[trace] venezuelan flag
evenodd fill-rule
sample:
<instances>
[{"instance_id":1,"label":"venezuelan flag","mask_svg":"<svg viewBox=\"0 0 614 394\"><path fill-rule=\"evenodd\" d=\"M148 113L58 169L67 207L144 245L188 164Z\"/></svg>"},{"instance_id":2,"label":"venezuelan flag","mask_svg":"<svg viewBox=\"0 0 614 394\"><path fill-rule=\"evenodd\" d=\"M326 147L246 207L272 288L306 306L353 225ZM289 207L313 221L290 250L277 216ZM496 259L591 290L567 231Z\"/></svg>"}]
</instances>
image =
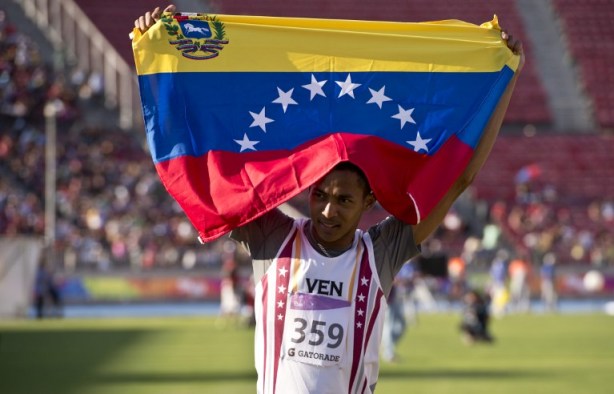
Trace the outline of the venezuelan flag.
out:
<instances>
[{"instance_id":1,"label":"venezuelan flag","mask_svg":"<svg viewBox=\"0 0 614 394\"><path fill-rule=\"evenodd\" d=\"M147 137L152 157L162 182L190 218L203 241L209 241L261 215L303 191L341 161L352 161L364 170L381 205L390 213L409 223L417 223L430 212L464 170L493 111L518 66L518 59L502 41L497 19L479 26L455 20L421 23L408 23L194 14L166 14L143 35L135 28L132 43L138 77Z\"/></svg>"}]
</instances>

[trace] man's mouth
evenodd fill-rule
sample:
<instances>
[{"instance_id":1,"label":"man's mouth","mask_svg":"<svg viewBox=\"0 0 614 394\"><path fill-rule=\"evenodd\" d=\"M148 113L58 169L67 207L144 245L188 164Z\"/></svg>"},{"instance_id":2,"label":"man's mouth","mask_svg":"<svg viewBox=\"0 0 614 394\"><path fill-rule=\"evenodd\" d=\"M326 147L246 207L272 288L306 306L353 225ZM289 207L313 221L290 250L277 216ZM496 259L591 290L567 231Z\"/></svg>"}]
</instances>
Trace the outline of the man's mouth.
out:
<instances>
[{"instance_id":1,"label":"man's mouth","mask_svg":"<svg viewBox=\"0 0 614 394\"><path fill-rule=\"evenodd\" d=\"M334 223L324 222L320 220L318 222L320 226L328 229L332 229L338 226Z\"/></svg>"}]
</instances>

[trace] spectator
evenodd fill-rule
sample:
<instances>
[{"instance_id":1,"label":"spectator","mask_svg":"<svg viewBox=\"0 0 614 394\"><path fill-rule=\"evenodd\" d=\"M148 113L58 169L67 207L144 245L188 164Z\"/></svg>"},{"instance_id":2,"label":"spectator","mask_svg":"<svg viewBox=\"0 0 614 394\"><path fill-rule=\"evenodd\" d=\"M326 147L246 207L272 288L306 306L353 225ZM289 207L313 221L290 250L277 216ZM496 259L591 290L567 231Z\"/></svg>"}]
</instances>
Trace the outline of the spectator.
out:
<instances>
[{"instance_id":1,"label":"spectator","mask_svg":"<svg viewBox=\"0 0 614 394\"><path fill-rule=\"evenodd\" d=\"M60 292L54 277L46 261L41 261L38 266L35 278L35 289L34 287L35 305L36 317L39 319L49 316L59 317L62 316L62 302ZM46 303L50 303L53 307L49 313L46 312Z\"/></svg>"},{"instance_id":2,"label":"spectator","mask_svg":"<svg viewBox=\"0 0 614 394\"><path fill-rule=\"evenodd\" d=\"M463 298L462 321L460 327L462 334L463 341L467 344L472 344L476 342L485 342L489 343L494 340L489 331L489 319L490 317L488 304L484 297L476 290L469 290Z\"/></svg>"},{"instance_id":3,"label":"spectator","mask_svg":"<svg viewBox=\"0 0 614 394\"><path fill-rule=\"evenodd\" d=\"M556 289L556 255L550 251L544 256L540 272L541 274L541 298L544 305L544 310L547 312L555 312L558 308L558 297Z\"/></svg>"},{"instance_id":4,"label":"spectator","mask_svg":"<svg viewBox=\"0 0 614 394\"><path fill-rule=\"evenodd\" d=\"M526 259L521 257L517 257L510 262L509 267L510 289L510 302L512 310L516 312L528 312L530 309L530 291L529 284L530 266Z\"/></svg>"}]
</instances>

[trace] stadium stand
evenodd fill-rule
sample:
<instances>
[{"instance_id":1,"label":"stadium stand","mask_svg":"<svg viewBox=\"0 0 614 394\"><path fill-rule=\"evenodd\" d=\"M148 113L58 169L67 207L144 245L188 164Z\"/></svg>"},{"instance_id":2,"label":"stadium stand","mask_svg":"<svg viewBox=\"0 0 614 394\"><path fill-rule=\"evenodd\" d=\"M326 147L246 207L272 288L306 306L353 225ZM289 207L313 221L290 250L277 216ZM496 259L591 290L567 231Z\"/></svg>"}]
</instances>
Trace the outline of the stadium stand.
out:
<instances>
[{"instance_id":1,"label":"stadium stand","mask_svg":"<svg viewBox=\"0 0 614 394\"><path fill-rule=\"evenodd\" d=\"M195 233L185 216L160 185L143 143L142 129L126 132L117 128L91 122L93 108L100 107L100 83L82 70L68 68L62 72L53 72L34 42L7 19L0 19L0 236L27 234L42 236L44 232L43 172L45 140L42 111L46 102L53 101L59 108L58 200L57 245L58 257L65 267L86 270L220 267L223 244L219 241L203 246L196 245ZM583 134L562 135L550 130L552 116L547 106L548 99L530 58L532 48L513 2L497 2L496 7L504 25L524 40L529 59L507 116L505 129L483 171L478 175L471 193L451 211L449 220L435 236L443 240L450 255L461 255L467 236L481 236L482 227L489 222L496 224L516 248L541 253L548 248L557 251L560 261L614 266L614 138L587 129ZM291 16L418 21L457 18L476 23L491 20L494 3L474 0L462 2L417 0L413 1L387 0L374 4L354 0L295 2L261 0L238 2L202 2L203 10L212 12ZM129 1L119 9L94 0L77 0L79 5L126 61L132 61L127 35L136 16L153 7L150 0ZM602 89L594 97L609 97L595 101L600 124L605 127L611 124L603 113L612 114L612 97L605 82L589 84L591 69L606 60L605 49L598 55L577 52L573 55L581 62L595 61L583 67L582 77L588 89ZM590 15L595 4L612 2L592 0L573 2L554 0L561 14ZM568 27L571 46L577 40L594 49L583 35ZM363 225L368 226L387 213L377 208L364 219ZM590 37L594 42L612 27L599 27L601 33ZM602 66L595 75L611 75L611 71ZM519 126L535 133L515 134ZM302 195L296 202L299 209L306 203ZM470 215L465 214L467 201L473 207Z\"/></svg>"},{"instance_id":2,"label":"stadium stand","mask_svg":"<svg viewBox=\"0 0 614 394\"><path fill-rule=\"evenodd\" d=\"M129 38L129 34L134 25L134 20L139 16L143 14L145 10L150 10L154 8L156 3L149 0L131 0L122 3L121 7L114 7L109 5L109 3L93 0L76 0L75 2L106 38L116 49L124 60L133 66L134 62ZM165 2L159 2L163 7Z\"/></svg>"},{"instance_id":3,"label":"stadium stand","mask_svg":"<svg viewBox=\"0 0 614 394\"><path fill-rule=\"evenodd\" d=\"M582 81L587 92L591 97L593 102L595 115L601 127L614 129L614 92L612 88L614 84L614 43L611 38L614 33L614 25L611 21L614 17L614 2L606 0L554 0L555 6L563 22L573 57L578 66Z\"/></svg>"}]
</instances>

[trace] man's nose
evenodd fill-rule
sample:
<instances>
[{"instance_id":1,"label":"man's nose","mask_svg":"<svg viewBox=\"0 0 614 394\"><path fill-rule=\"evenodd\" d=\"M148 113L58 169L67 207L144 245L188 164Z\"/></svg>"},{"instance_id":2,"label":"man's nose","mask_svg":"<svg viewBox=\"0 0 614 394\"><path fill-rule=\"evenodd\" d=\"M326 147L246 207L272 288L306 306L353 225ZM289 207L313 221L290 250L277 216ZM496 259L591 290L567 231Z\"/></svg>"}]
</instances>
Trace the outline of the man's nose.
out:
<instances>
[{"instance_id":1,"label":"man's nose","mask_svg":"<svg viewBox=\"0 0 614 394\"><path fill-rule=\"evenodd\" d=\"M330 218L336 215L336 210L333 203L332 202L328 202L324 207L323 211L322 212L323 216L327 218Z\"/></svg>"}]
</instances>

